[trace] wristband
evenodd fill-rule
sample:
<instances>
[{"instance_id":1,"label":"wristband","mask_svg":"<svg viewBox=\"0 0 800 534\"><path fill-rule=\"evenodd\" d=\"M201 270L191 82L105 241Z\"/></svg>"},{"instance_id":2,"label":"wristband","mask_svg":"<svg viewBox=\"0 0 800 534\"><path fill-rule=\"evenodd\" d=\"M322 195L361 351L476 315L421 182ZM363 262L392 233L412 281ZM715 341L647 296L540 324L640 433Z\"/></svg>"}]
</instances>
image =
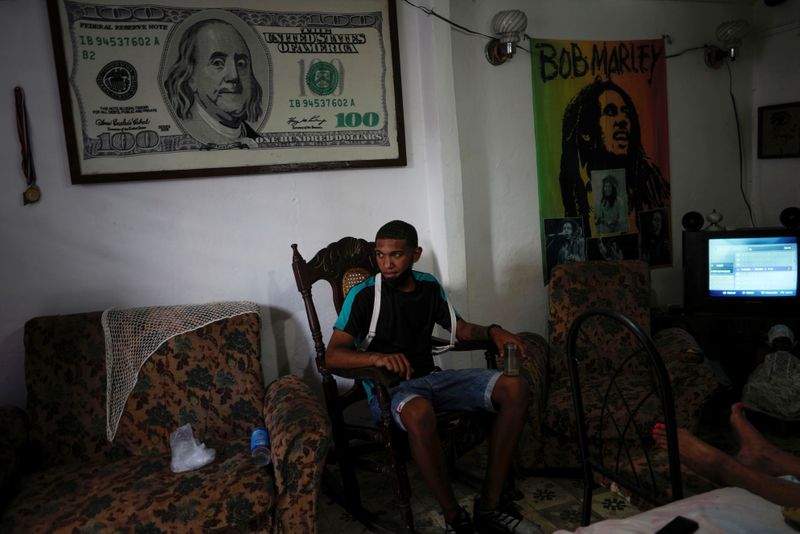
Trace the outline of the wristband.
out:
<instances>
[{"instance_id":1,"label":"wristband","mask_svg":"<svg viewBox=\"0 0 800 534\"><path fill-rule=\"evenodd\" d=\"M493 323L488 326L486 330L487 336L487 338L491 341L493 340L491 336L491 330L494 328L498 328L502 329L502 326Z\"/></svg>"}]
</instances>

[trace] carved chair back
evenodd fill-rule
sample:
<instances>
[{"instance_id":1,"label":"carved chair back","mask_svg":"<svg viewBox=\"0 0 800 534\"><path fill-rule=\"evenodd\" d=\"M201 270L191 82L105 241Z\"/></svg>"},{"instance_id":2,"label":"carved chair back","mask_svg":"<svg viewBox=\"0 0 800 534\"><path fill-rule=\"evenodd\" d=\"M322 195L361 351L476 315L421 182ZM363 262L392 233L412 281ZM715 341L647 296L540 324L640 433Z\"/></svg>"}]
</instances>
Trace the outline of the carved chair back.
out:
<instances>
[{"instance_id":1,"label":"carved chair back","mask_svg":"<svg viewBox=\"0 0 800 534\"><path fill-rule=\"evenodd\" d=\"M305 261L299 252L296 244L292 244L293 254L293 269L298 290L303 298L316 353L315 363L323 378L331 378L324 362L325 346L317 312L312 295L312 287L317 281L325 280L331 288L333 304L338 315L348 291L353 287L378 272L374 254L374 243L354 237L345 237L321 249L310 261Z\"/></svg>"},{"instance_id":2,"label":"carved chair back","mask_svg":"<svg viewBox=\"0 0 800 534\"><path fill-rule=\"evenodd\" d=\"M381 522L362 507L359 488L354 469L357 464L370 470L392 474L398 499L398 510L407 531L413 531L414 520L410 504L410 487L404 461L408 457L406 436L391 422L386 375L392 374L378 368L334 369L337 377L356 379L347 391L339 392L337 381L325 362L325 346L311 287L321 280L326 280L331 288L334 307L338 315L349 289L378 272L374 251L374 243L351 237L346 237L328 245L307 261L299 253L297 245L293 244L293 269L298 289L303 299L315 349L315 362L323 380L323 389L334 435L335 449L327 458L335 458L339 465L341 487L333 490L334 497L341 497L344 507L372 529ZM486 439L489 427L485 414L465 414L461 412L437 413L437 423L446 457L450 462ZM345 422L344 409L366 397L361 382L366 379L374 380L382 412L381 421L377 428ZM490 343L475 342L470 344L458 343L454 350L486 350L486 358L490 366L495 367L495 354ZM366 442L365 452L371 450L370 445L380 444L386 450L386 461L374 463L358 452L362 449L357 443Z\"/></svg>"}]
</instances>

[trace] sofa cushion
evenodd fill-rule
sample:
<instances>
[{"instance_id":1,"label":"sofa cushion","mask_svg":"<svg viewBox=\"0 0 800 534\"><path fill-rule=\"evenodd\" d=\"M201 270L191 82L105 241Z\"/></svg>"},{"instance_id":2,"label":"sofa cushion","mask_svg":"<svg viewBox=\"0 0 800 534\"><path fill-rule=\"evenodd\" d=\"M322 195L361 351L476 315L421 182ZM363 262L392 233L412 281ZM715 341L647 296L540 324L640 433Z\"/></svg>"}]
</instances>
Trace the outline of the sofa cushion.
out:
<instances>
[{"instance_id":1,"label":"sofa cushion","mask_svg":"<svg viewBox=\"0 0 800 534\"><path fill-rule=\"evenodd\" d=\"M640 439L636 436L644 436L648 440L655 422L664 419L658 394L653 390L654 384L638 353L630 359L632 364L617 379L617 388L608 393L609 397L606 413L602 419L606 438L611 436L614 422L621 425L628 420L628 409L635 410L634 426L624 429L624 438L631 444ZM664 361L671 384L677 425L694 431L700 418L700 411L714 391L714 380L712 371L704 364L684 361L674 353L678 347L658 347L662 353L672 355ZM543 423L547 433L558 437L553 441L561 444L558 448L544 451L546 465L576 465L574 461L579 461L579 454L574 404L569 376L562 376L551 382L547 409ZM581 383L582 399L587 417L587 434L590 440L600 432L601 410L609 383L608 375L588 373L582 373ZM680 339L686 342L693 342L692 337L670 336L663 338L656 336L656 342ZM616 446L606 446L605 450L616 453ZM619 392L624 392L625 403L620 402Z\"/></svg>"},{"instance_id":2,"label":"sofa cushion","mask_svg":"<svg viewBox=\"0 0 800 534\"><path fill-rule=\"evenodd\" d=\"M648 264L640 261L627 260L614 262L610 261L598 261L558 265L554 267L549 287L549 341L552 347L566 347L567 334L573 320L584 311L596 307L605 307L612 308L627 316L636 323L648 334L650 330L650 276Z\"/></svg>"},{"instance_id":3,"label":"sofa cushion","mask_svg":"<svg viewBox=\"0 0 800 534\"><path fill-rule=\"evenodd\" d=\"M137 383L128 400L114 442L136 455L169 453L169 434L182 425L190 423L196 437L202 441L222 442L248 439L254 427L263 425L262 413L264 388L260 360L260 317L252 313L224 319L167 340L143 365L139 373Z\"/></svg>"},{"instance_id":4,"label":"sofa cushion","mask_svg":"<svg viewBox=\"0 0 800 534\"><path fill-rule=\"evenodd\" d=\"M275 500L272 470L255 467L249 453L249 444L246 440L224 449L217 449L215 461L201 469L175 474L170 469L170 456L133 456L116 461L83 465L71 464L35 474L25 479L22 487L0 522L0 531L26 533L79 530L83 532L195 532L271 530L273 525L271 510ZM212 442L205 444L213 449L216 444Z\"/></svg>"},{"instance_id":5,"label":"sofa cushion","mask_svg":"<svg viewBox=\"0 0 800 534\"><path fill-rule=\"evenodd\" d=\"M551 372L556 376L565 376L567 372L563 355L566 350L569 329L580 314L592 308L600 307L613 309L628 317L641 328L644 333L650 334L650 279L649 266L643 261L626 260L622 261L601 261L561 264L554 267L549 286L549 306L548 329L550 347L554 354L550 361L552 366ZM591 339L592 344L597 350L593 353L595 372L603 372L621 348L633 346L634 338L632 334L617 323L594 318L584 323L585 338Z\"/></svg>"},{"instance_id":6,"label":"sofa cushion","mask_svg":"<svg viewBox=\"0 0 800 534\"><path fill-rule=\"evenodd\" d=\"M42 449L37 454L44 469L69 463L119 459L130 454L163 454L169 452L168 435L182 424L191 423L197 437L220 441L247 436L261 421L263 378L260 363L260 316L250 313L218 321L167 340L142 366L135 389L129 398L114 441L110 444L106 438L106 370L105 347L100 311L70 315L39 317L29 320L25 326L27 405L30 422L30 440Z\"/></svg>"},{"instance_id":7,"label":"sofa cushion","mask_svg":"<svg viewBox=\"0 0 800 534\"><path fill-rule=\"evenodd\" d=\"M656 393L647 398L653 389L649 378L633 376L616 380L619 390L612 390L609 395L610 399L602 418L604 437L616 437L614 430L615 423L622 428L629 417L625 406L631 409L639 408L634 420L637 426L625 429L624 438L630 442L637 440L637 435L650 436L651 431L661 412L659 399ZM568 377L563 377L552 387L548 410L544 423L549 432L577 441L577 426L571 388ZM606 378L590 379L582 380L581 386L583 406L586 413L587 434L591 441L601 431L601 412L608 382ZM620 402L617 393L624 390L625 403Z\"/></svg>"}]
</instances>

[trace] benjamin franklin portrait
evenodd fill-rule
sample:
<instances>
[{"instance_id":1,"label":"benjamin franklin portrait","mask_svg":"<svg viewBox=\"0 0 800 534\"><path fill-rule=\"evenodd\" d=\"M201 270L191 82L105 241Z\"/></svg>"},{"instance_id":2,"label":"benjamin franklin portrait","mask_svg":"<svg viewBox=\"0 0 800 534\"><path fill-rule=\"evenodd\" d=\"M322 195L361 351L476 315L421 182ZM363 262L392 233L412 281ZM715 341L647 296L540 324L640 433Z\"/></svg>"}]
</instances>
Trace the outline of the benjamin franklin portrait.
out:
<instances>
[{"instance_id":1,"label":"benjamin franklin portrait","mask_svg":"<svg viewBox=\"0 0 800 534\"><path fill-rule=\"evenodd\" d=\"M180 126L185 132L202 144L213 146L256 146L255 139L259 138L258 125L266 119L269 85L263 72L261 82L254 69L254 53L238 26L244 30L250 31L243 23L234 25L228 16L220 16L223 12L215 10L212 15L192 23L181 33L177 46L177 56L167 71L163 84L172 111Z\"/></svg>"}]
</instances>

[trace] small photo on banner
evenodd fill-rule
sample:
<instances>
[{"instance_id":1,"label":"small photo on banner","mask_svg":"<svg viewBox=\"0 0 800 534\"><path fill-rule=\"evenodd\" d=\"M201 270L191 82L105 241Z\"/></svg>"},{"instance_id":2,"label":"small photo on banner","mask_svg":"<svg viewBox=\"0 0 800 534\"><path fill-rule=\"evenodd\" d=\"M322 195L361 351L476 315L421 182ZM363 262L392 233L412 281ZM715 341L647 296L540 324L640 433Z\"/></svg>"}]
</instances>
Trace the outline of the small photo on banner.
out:
<instances>
[{"instance_id":1,"label":"small photo on banner","mask_svg":"<svg viewBox=\"0 0 800 534\"><path fill-rule=\"evenodd\" d=\"M629 259L640 259L639 253L638 238L637 234L623 234L619 235L593 238L589 239L587 245L587 255L589 261L598 260L603 260L607 261Z\"/></svg>"},{"instance_id":2,"label":"small photo on banner","mask_svg":"<svg viewBox=\"0 0 800 534\"><path fill-rule=\"evenodd\" d=\"M583 230L581 218L557 218L555 219L545 219L542 226L545 231L545 254L547 270L544 274L548 280L553 266L563 263L569 263L586 261L586 241Z\"/></svg>"},{"instance_id":3,"label":"small photo on banner","mask_svg":"<svg viewBox=\"0 0 800 534\"><path fill-rule=\"evenodd\" d=\"M656 208L658 209L642 211L638 214L639 218L641 259L645 260L652 266L668 265L671 264L671 250L670 227L667 208Z\"/></svg>"},{"instance_id":4,"label":"small photo on banner","mask_svg":"<svg viewBox=\"0 0 800 534\"><path fill-rule=\"evenodd\" d=\"M594 218L589 222L594 224L590 235L619 233L628 231L628 207L626 190L625 169L610 169L606 170L591 170L591 189L598 192L594 197Z\"/></svg>"},{"instance_id":5,"label":"small photo on banner","mask_svg":"<svg viewBox=\"0 0 800 534\"><path fill-rule=\"evenodd\" d=\"M669 225L670 197L666 64L664 39L625 41L578 41L531 39L534 124L541 220L544 231L542 238L544 276L547 284L552 266L563 261L550 250L555 245L548 225L558 220L578 221L584 250L582 261L611 257L640 258L655 266L672 265ZM654 220L664 226L658 237L666 242L654 250L653 228L643 229L641 225Z\"/></svg>"}]
</instances>

